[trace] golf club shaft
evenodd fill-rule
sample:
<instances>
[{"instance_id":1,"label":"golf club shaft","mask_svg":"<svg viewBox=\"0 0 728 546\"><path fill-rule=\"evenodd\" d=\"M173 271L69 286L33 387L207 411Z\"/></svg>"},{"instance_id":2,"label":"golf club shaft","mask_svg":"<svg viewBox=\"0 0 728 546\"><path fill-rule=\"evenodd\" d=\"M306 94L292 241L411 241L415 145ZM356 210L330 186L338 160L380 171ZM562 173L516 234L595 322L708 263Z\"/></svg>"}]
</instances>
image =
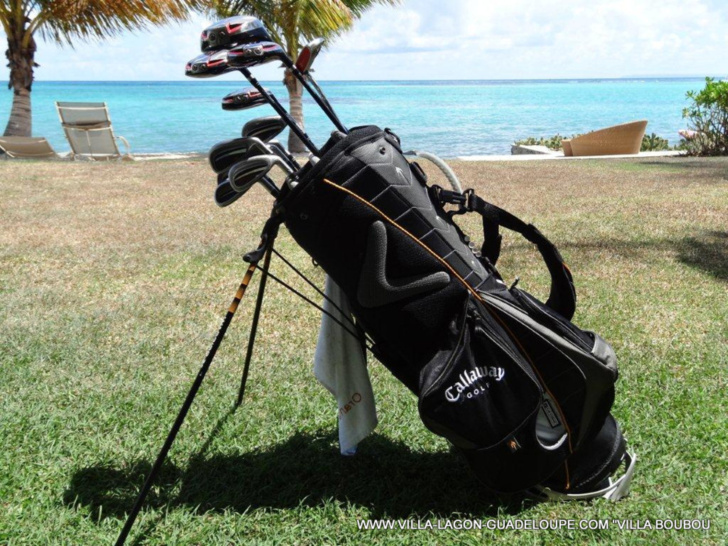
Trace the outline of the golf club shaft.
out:
<instances>
[{"instance_id":1,"label":"golf club shaft","mask_svg":"<svg viewBox=\"0 0 728 546\"><path fill-rule=\"evenodd\" d=\"M348 130L341 122L331 107L327 100L325 103L313 88L312 88L307 79L298 69L293 62L288 56L285 56L283 61L286 66L301 83L308 92L337 128L341 132L348 134Z\"/></svg>"},{"instance_id":2,"label":"golf club shaft","mask_svg":"<svg viewBox=\"0 0 728 546\"><path fill-rule=\"evenodd\" d=\"M251 263L240 285L208 354L200 369L173 425L141 490L134 506L116 542L116 546L123 546L149 491L154 482L179 431L209 368L219 347L232 319L257 267L257 263Z\"/></svg>"},{"instance_id":3,"label":"golf club shaft","mask_svg":"<svg viewBox=\"0 0 728 546\"><path fill-rule=\"evenodd\" d=\"M283 107L278 101L274 95L269 94L252 74L249 69L244 67L239 69L246 78L268 101L274 109L288 125L293 132L297 135L308 149L317 156L320 154L319 150L288 112Z\"/></svg>"},{"instance_id":4,"label":"golf club shaft","mask_svg":"<svg viewBox=\"0 0 728 546\"><path fill-rule=\"evenodd\" d=\"M269 146L274 153L278 153L288 164L294 171L298 171L301 167L294 157L288 151L284 146L277 142L275 143L268 143Z\"/></svg>"},{"instance_id":5,"label":"golf club shaft","mask_svg":"<svg viewBox=\"0 0 728 546\"><path fill-rule=\"evenodd\" d=\"M307 73L303 73L304 76L310 84L314 86L321 98L332 112L339 119L334 111L332 106L328 100L325 94L316 81L313 76L310 72L305 72Z\"/></svg>"}]
</instances>

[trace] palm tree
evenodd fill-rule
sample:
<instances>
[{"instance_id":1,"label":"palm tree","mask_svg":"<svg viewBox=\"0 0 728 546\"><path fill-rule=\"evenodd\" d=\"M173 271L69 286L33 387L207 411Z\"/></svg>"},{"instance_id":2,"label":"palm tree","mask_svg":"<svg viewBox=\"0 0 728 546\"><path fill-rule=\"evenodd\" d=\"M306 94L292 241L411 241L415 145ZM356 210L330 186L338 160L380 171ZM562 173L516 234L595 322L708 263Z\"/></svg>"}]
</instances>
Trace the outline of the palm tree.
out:
<instances>
[{"instance_id":1,"label":"palm tree","mask_svg":"<svg viewBox=\"0 0 728 546\"><path fill-rule=\"evenodd\" d=\"M274 41L280 44L294 61L305 43L317 37L330 39L339 35L351 27L354 21L375 4L398 4L400 0L212 0L212 9L218 16L225 17L242 14L257 16L265 25ZM302 87L288 68L286 68L283 81L289 93L290 113L303 128ZM303 144L294 133L289 132L289 150L296 152L306 151Z\"/></svg>"},{"instance_id":2,"label":"palm tree","mask_svg":"<svg viewBox=\"0 0 728 546\"><path fill-rule=\"evenodd\" d=\"M162 24L170 20L181 20L187 17L190 8L199 9L207 3L197 0L128 0L123 2L115 0L0 0L0 20L8 42L6 56L9 62L10 74L8 87L13 90L13 102L10 116L5 132L5 136L30 136L32 127L31 106L31 92L35 69L39 66L34 60L37 46L35 38L38 33L44 38L71 45L73 39L102 38L125 30L142 28L149 24Z\"/></svg>"}]
</instances>

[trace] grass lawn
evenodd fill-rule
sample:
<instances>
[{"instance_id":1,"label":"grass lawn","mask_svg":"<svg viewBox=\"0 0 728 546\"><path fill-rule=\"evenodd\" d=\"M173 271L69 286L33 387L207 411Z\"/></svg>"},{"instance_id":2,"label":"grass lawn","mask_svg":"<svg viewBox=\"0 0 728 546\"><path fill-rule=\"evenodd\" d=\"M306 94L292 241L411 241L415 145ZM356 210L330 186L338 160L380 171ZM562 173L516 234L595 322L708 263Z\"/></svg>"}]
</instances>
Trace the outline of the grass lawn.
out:
<instances>
[{"instance_id":1,"label":"grass lawn","mask_svg":"<svg viewBox=\"0 0 728 546\"><path fill-rule=\"evenodd\" d=\"M598 332L615 346L621 366L614 412L639 460L630 496L621 502L535 503L521 499L501 500L483 491L463 462L419 422L415 398L376 361L369 362L381 425L352 459L338 456L335 402L311 373L319 317L316 311L270 282L245 401L237 412L230 411L236 396L255 296L254 282L235 319L132 535L136 544L444 544L633 544L724 544L728 533L728 159L662 159L452 164L464 182L490 200L537 224L558 245L574 273L579 299L575 323ZM207 351L246 268L240 256L255 247L272 199L257 187L231 207L219 210L212 201L213 178L204 160L122 163L0 162L0 544L112 544ZM357 520L376 518L510 520L599 519L609 525L603 530L357 530ZM500 264L506 280L521 276L520 286L545 296L548 278L536 251L507 234ZM666 519L710 520L709 531L619 530L617 519L639 528ZM283 229L277 247L321 284L324 277ZM301 288L295 276L274 259L274 271ZM461 225L477 239L477 218L467 218Z\"/></svg>"}]
</instances>

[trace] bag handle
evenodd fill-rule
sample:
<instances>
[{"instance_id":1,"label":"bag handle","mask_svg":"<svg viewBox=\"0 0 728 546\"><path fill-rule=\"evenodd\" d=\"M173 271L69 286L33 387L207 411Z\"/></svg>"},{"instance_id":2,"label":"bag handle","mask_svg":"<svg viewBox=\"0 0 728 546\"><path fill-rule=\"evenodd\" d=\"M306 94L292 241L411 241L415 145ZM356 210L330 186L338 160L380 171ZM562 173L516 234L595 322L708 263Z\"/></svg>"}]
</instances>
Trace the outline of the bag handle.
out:
<instances>
[{"instance_id":1,"label":"bag handle","mask_svg":"<svg viewBox=\"0 0 728 546\"><path fill-rule=\"evenodd\" d=\"M522 235L528 241L536 245L549 271L551 278L550 294L546 305L569 320L573 317L576 307L576 293L571 272L554 244L549 241L534 225L526 223L512 214L482 199L471 188L462 193L450 191L434 186L435 194L441 203L457 204L459 208L450 215L463 214L467 212L476 212L482 216L484 241L480 253L495 266L501 251L502 236L499 231L501 226Z\"/></svg>"}]
</instances>

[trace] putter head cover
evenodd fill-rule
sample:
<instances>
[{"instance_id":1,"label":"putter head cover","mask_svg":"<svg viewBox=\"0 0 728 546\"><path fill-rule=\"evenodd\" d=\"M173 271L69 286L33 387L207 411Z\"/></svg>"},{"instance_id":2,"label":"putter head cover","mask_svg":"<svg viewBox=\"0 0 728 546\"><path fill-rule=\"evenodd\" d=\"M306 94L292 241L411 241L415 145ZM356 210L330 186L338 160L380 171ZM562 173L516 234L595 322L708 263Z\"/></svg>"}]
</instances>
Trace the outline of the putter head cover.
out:
<instances>
[{"instance_id":1,"label":"putter head cover","mask_svg":"<svg viewBox=\"0 0 728 546\"><path fill-rule=\"evenodd\" d=\"M235 16L217 22L211 25L201 32L201 52L211 52L230 48L241 44L262 41L270 41L271 39L269 34L260 20L254 17L246 16Z\"/></svg>"}]
</instances>

